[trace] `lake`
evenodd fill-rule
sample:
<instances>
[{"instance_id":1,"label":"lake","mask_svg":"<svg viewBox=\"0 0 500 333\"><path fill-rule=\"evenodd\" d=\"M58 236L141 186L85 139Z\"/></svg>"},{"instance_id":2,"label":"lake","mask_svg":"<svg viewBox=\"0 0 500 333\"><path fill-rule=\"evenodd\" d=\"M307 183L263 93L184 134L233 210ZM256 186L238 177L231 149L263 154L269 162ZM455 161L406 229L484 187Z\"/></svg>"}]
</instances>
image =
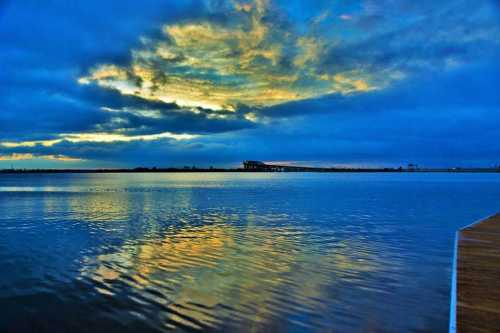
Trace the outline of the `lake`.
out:
<instances>
[{"instance_id":1,"label":"lake","mask_svg":"<svg viewBox=\"0 0 500 333\"><path fill-rule=\"evenodd\" d=\"M456 229L500 210L500 174L395 173L187 173L153 174L50 174L0 175L0 332L150 332L175 331L288 332L447 332L454 236Z\"/></svg>"}]
</instances>

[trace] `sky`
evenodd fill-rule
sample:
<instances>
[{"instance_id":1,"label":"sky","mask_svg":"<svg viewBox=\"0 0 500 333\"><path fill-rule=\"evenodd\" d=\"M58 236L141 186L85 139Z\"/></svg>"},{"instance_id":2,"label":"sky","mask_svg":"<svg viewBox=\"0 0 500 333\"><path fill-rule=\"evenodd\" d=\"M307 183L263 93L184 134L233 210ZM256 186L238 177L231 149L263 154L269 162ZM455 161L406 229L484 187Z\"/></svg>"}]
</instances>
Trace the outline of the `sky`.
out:
<instances>
[{"instance_id":1,"label":"sky","mask_svg":"<svg viewBox=\"0 0 500 333\"><path fill-rule=\"evenodd\" d=\"M432 167L500 165L500 2L496 0L214 0L98 0L0 0L0 168L69 168L162 167L187 165L233 167L248 159L302 165L333 166L399 166L411 163Z\"/></svg>"}]
</instances>

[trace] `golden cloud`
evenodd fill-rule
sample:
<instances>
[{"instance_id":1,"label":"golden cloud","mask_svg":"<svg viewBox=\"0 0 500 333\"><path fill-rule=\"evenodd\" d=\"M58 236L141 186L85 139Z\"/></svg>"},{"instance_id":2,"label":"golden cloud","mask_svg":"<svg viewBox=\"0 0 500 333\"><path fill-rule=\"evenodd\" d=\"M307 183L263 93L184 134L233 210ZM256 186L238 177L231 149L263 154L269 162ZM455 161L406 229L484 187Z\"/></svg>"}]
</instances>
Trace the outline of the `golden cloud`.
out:
<instances>
[{"instance_id":1,"label":"golden cloud","mask_svg":"<svg viewBox=\"0 0 500 333\"><path fill-rule=\"evenodd\" d=\"M81 161L84 159L74 158L62 155L35 155L31 153L11 153L13 154L4 155L0 155L0 161L11 161L28 160L37 159L48 160L68 162L74 162Z\"/></svg>"},{"instance_id":2,"label":"golden cloud","mask_svg":"<svg viewBox=\"0 0 500 333\"><path fill-rule=\"evenodd\" d=\"M75 143L91 142L100 143L125 142L138 141L152 141L162 139L172 139L178 141L195 139L200 135L188 134L178 134L167 132L144 135L128 135L117 133L95 132L93 133L67 133L59 134L60 139L32 141L8 142L0 142L0 146L7 148L34 147L38 146L51 147L64 141ZM43 156L28 154L14 154L8 155L0 156L0 161L3 157L5 160L41 158L50 159L60 159L71 160L71 158L58 155L43 155Z\"/></svg>"},{"instance_id":3,"label":"golden cloud","mask_svg":"<svg viewBox=\"0 0 500 333\"><path fill-rule=\"evenodd\" d=\"M214 110L236 110L238 106L263 107L335 93L346 94L369 91L381 87L380 80L374 80L372 76L362 71L332 72L322 64L322 58L336 45L319 36L296 32L288 25L278 23L280 16L267 0L234 1L230 22L222 24L208 20L165 25L162 30L165 37L160 40L142 39L143 47L132 51L132 61L127 67L110 64L101 64L93 68L88 75L78 79L81 84L96 84L102 87L115 89L126 95L135 95L146 99L174 103L186 107L201 107Z\"/></svg>"},{"instance_id":4,"label":"golden cloud","mask_svg":"<svg viewBox=\"0 0 500 333\"><path fill-rule=\"evenodd\" d=\"M176 134L168 132L163 133L144 135L133 135L131 136L113 133L83 133L61 134L64 140L74 143L87 142L98 142L102 143L117 142L144 141L150 141L167 138L177 140L187 140L196 138L199 135L185 134Z\"/></svg>"}]
</instances>

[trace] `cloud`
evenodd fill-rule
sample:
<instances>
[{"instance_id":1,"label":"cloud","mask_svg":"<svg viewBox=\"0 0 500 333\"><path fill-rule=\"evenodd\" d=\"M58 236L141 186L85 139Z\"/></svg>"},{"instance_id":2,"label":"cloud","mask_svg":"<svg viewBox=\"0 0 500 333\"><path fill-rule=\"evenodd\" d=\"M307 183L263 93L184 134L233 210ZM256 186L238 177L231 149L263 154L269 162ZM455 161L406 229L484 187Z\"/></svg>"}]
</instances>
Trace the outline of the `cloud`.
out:
<instances>
[{"instance_id":1,"label":"cloud","mask_svg":"<svg viewBox=\"0 0 500 333\"><path fill-rule=\"evenodd\" d=\"M500 45L500 19L494 1L485 1L478 4L468 0L457 0L437 3L433 1L421 1L417 3L410 1L381 0L383 1L364 1L363 11L350 14L351 19L345 23L350 31L338 46L325 55L323 66L342 69L354 69L362 67L369 72L386 71L401 78L408 79L433 71L437 72L451 69L450 64L459 66L473 64L487 58L491 59L497 56Z\"/></svg>"},{"instance_id":2,"label":"cloud","mask_svg":"<svg viewBox=\"0 0 500 333\"><path fill-rule=\"evenodd\" d=\"M35 155L31 153L13 153L8 155L0 155L0 161L16 161L29 160L38 159L51 161L68 162L80 162L84 160L82 159L74 158L62 155Z\"/></svg>"},{"instance_id":3,"label":"cloud","mask_svg":"<svg viewBox=\"0 0 500 333\"><path fill-rule=\"evenodd\" d=\"M457 1L452 4L442 4L432 13L435 4L425 1L417 6L408 1L396 2L392 0L378 2L362 1L360 9L338 15L344 22L337 29L329 19L330 10L319 11L305 31L283 14L283 7L265 0L244 1L218 2L212 8L225 18L219 20L204 18L163 25L163 36L156 38L141 37L142 46L131 51L131 61L127 65L107 64L97 65L78 81L83 84L94 83L103 88L118 90L121 94L139 96L144 99L178 104L182 107L200 107L205 109L234 111L242 106L257 109L334 94L346 95L382 90L392 83L429 70L441 70L469 62L481 52L483 57L498 44L496 36L500 36L500 30L494 16L488 11L492 4L486 3L472 7L468 1ZM405 21L401 21L396 15L406 14ZM481 51L473 46L479 43L484 45ZM349 11L348 6L340 9Z\"/></svg>"},{"instance_id":4,"label":"cloud","mask_svg":"<svg viewBox=\"0 0 500 333\"><path fill-rule=\"evenodd\" d=\"M381 86L382 78L373 79L373 75L357 69L353 70L332 72L320 66L323 56L332 49L333 44L320 36L294 31L293 25L283 19L278 10L267 1L258 0L249 2L234 2L234 6L223 14L231 18L222 22L206 20L189 21L182 23L165 25L162 30L164 35L161 39L142 38L142 47L131 52L132 60L126 67L113 64L96 65L89 74L78 79L81 84L96 84L104 88L115 89L126 95L135 95L145 99L177 104L183 107L200 107L205 109L234 111L241 105L254 108L266 107L292 101L306 99L332 93L348 94L353 92L373 90Z\"/></svg>"},{"instance_id":5,"label":"cloud","mask_svg":"<svg viewBox=\"0 0 500 333\"><path fill-rule=\"evenodd\" d=\"M34 72L26 73L6 73L4 81L7 87L0 92L0 108L4 111L0 113L0 140L14 140L35 141L40 138L48 140L59 137L61 133L77 133L112 132L119 131L121 135L134 135L157 134L168 132L174 134L194 134L215 133L253 127L254 123L245 119L243 114L231 112L215 112L199 108L182 108L175 104L149 100L134 96L122 96L119 91L75 84L72 77L67 78L67 73L58 71L39 73ZM33 89L31 85L42 88Z\"/></svg>"},{"instance_id":6,"label":"cloud","mask_svg":"<svg viewBox=\"0 0 500 333\"><path fill-rule=\"evenodd\" d=\"M46 147L51 147L64 141L74 143L87 142L97 142L101 143L118 142L143 141L150 141L167 138L177 140L188 140L196 138L196 135L182 134L177 134L165 132L163 133L148 135L143 135L129 136L111 133L103 133L98 132L94 133L85 133L63 134L59 134L60 139L47 140L31 141L9 142L0 142L0 146L8 148L31 147L35 147L39 146Z\"/></svg>"}]
</instances>

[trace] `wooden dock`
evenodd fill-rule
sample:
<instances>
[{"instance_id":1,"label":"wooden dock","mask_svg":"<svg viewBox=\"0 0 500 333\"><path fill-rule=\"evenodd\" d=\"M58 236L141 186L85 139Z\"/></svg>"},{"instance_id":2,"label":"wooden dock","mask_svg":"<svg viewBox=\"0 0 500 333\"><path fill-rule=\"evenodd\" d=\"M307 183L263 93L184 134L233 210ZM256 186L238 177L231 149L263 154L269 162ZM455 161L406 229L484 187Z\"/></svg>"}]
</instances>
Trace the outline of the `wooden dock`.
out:
<instances>
[{"instance_id":1,"label":"wooden dock","mask_svg":"<svg viewBox=\"0 0 500 333\"><path fill-rule=\"evenodd\" d=\"M450 332L500 332L500 213L484 220L460 229L457 233L452 283L452 293L450 317Z\"/></svg>"}]
</instances>

